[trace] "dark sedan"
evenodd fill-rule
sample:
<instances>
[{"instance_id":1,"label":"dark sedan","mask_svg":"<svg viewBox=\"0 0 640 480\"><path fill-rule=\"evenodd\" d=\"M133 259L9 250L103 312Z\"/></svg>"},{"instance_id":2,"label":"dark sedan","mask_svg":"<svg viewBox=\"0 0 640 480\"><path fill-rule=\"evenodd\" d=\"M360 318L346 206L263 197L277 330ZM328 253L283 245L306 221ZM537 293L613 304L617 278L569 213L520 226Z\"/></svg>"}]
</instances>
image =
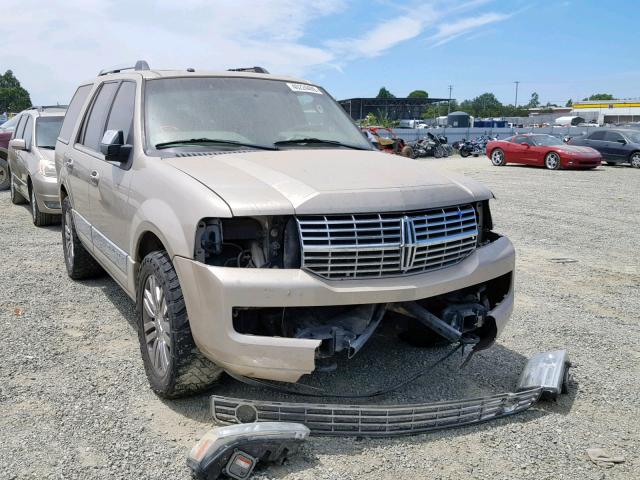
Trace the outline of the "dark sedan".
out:
<instances>
[{"instance_id":1,"label":"dark sedan","mask_svg":"<svg viewBox=\"0 0 640 480\"><path fill-rule=\"evenodd\" d=\"M614 165L622 163L629 163L636 168L640 168L640 130L620 129L600 129L582 136L572 138L567 142L571 145L586 146L599 150L605 162L609 165Z\"/></svg>"}]
</instances>

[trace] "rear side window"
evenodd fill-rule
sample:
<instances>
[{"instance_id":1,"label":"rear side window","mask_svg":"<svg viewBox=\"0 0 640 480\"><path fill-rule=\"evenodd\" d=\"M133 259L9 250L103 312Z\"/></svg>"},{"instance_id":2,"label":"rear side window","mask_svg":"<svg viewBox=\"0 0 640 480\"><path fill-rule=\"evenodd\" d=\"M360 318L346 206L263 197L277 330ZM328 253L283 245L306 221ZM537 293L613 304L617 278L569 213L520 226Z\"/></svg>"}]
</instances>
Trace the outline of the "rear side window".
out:
<instances>
[{"instance_id":1,"label":"rear side window","mask_svg":"<svg viewBox=\"0 0 640 480\"><path fill-rule=\"evenodd\" d=\"M588 138L590 140L604 140L606 131L595 131L597 132L593 132Z\"/></svg>"},{"instance_id":2,"label":"rear side window","mask_svg":"<svg viewBox=\"0 0 640 480\"><path fill-rule=\"evenodd\" d=\"M86 85L78 88L71 101L68 109L58 138L63 142L68 144L75 125L83 105L91 89L92 85Z\"/></svg>"},{"instance_id":3,"label":"rear side window","mask_svg":"<svg viewBox=\"0 0 640 480\"><path fill-rule=\"evenodd\" d=\"M32 115L27 115L28 119L25 126L24 135L25 145L27 149L30 149L32 144L33 135L33 131L34 121Z\"/></svg>"},{"instance_id":4,"label":"rear side window","mask_svg":"<svg viewBox=\"0 0 640 480\"><path fill-rule=\"evenodd\" d=\"M136 84L128 81L122 83L117 93L113 103L107 124L106 130L119 130L123 132L123 137L126 144L133 144L133 131L132 131L134 111L135 102Z\"/></svg>"},{"instance_id":5,"label":"rear side window","mask_svg":"<svg viewBox=\"0 0 640 480\"><path fill-rule=\"evenodd\" d=\"M94 100L89 116L85 121L81 143L86 147L97 152L105 130L106 121L115 92L119 83L104 83Z\"/></svg>"}]
</instances>

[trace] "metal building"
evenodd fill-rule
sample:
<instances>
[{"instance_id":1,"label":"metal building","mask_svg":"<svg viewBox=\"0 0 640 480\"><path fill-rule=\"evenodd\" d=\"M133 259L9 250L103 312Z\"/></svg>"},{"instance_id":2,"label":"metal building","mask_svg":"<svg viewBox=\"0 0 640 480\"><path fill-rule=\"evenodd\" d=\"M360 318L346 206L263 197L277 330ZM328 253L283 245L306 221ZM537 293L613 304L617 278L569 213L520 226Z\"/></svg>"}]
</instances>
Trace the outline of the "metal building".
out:
<instances>
[{"instance_id":1,"label":"metal building","mask_svg":"<svg viewBox=\"0 0 640 480\"><path fill-rule=\"evenodd\" d=\"M640 100L621 100L581 101L572 103L573 110L571 114L585 118L591 121L595 121L599 124L616 124L636 122L640 121Z\"/></svg>"},{"instance_id":2,"label":"metal building","mask_svg":"<svg viewBox=\"0 0 640 480\"><path fill-rule=\"evenodd\" d=\"M447 102L449 99L435 98L404 97L406 98L355 98L340 100L339 103L348 114L355 120L360 120L365 118L369 113L373 113L376 117L385 116L391 120L410 119L418 119L422 118L422 114L434 103Z\"/></svg>"}]
</instances>

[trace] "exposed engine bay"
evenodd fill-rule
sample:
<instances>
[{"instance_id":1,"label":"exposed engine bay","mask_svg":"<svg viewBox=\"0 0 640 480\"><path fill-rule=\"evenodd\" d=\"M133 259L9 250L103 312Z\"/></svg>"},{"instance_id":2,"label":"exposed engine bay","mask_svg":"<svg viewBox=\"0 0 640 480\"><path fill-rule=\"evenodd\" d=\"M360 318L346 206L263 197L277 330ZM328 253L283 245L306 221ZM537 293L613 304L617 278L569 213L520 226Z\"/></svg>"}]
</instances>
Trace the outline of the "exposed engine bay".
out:
<instances>
[{"instance_id":1,"label":"exposed engine bay","mask_svg":"<svg viewBox=\"0 0 640 480\"><path fill-rule=\"evenodd\" d=\"M489 313L508 293L511 282L511 273L487 282L443 295L414 302L337 306L278 308L235 308L233 312L234 327L239 333L256 335L314 339L322 341L316 352L317 371L333 371L336 366L336 355L343 354L350 358L357 354L383 322L394 329L400 337L415 345L424 346L440 343L463 343L479 350L489 347L496 338L496 325Z\"/></svg>"}]
</instances>

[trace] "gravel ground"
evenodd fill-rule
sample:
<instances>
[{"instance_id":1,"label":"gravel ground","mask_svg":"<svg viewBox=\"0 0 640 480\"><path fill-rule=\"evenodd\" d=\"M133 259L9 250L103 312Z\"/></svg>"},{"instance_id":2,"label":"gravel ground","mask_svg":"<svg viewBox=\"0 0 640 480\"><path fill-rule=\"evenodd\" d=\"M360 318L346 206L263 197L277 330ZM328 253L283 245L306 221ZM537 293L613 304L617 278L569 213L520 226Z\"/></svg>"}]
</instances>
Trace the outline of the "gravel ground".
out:
<instances>
[{"instance_id":1,"label":"gravel ground","mask_svg":"<svg viewBox=\"0 0 640 480\"><path fill-rule=\"evenodd\" d=\"M455 398L511 390L527 357L539 351L567 347L574 365L571 392L555 404L541 404L523 414L477 426L403 438L377 440L312 438L289 464L260 471L257 477L282 479L423 478L640 479L640 322L638 292L640 281L640 208L639 197L640 171L625 167L602 167L594 171L550 171L517 166L491 167L486 159L451 159L425 160L444 169L463 172L490 186L498 198L493 205L496 230L510 236L518 251L516 308L511 322L495 347L478 355L466 369L458 371L459 357L452 357L433 374L398 392L378 401L387 403ZM184 457L193 443L212 425L206 395L178 401L162 401L148 390L134 329L134 305L109 277L77 283L68 279L64 268L59 227L36 229L31 223L28 208L10 205L8 192L0 192L0 241L3 247L0 308L0 479L190 478ZM392 383L443 354L441 350L410 347L383 330L352 362L341 364L338 373L318 375L310 380L330 386L361 390ZM268 399L283 399L276 394L241 385L226 377L215 391L220 394ZM584 451L597 445L625 458L625 463L609 468L594 466Z\"/></svg>"}]
</instances>

